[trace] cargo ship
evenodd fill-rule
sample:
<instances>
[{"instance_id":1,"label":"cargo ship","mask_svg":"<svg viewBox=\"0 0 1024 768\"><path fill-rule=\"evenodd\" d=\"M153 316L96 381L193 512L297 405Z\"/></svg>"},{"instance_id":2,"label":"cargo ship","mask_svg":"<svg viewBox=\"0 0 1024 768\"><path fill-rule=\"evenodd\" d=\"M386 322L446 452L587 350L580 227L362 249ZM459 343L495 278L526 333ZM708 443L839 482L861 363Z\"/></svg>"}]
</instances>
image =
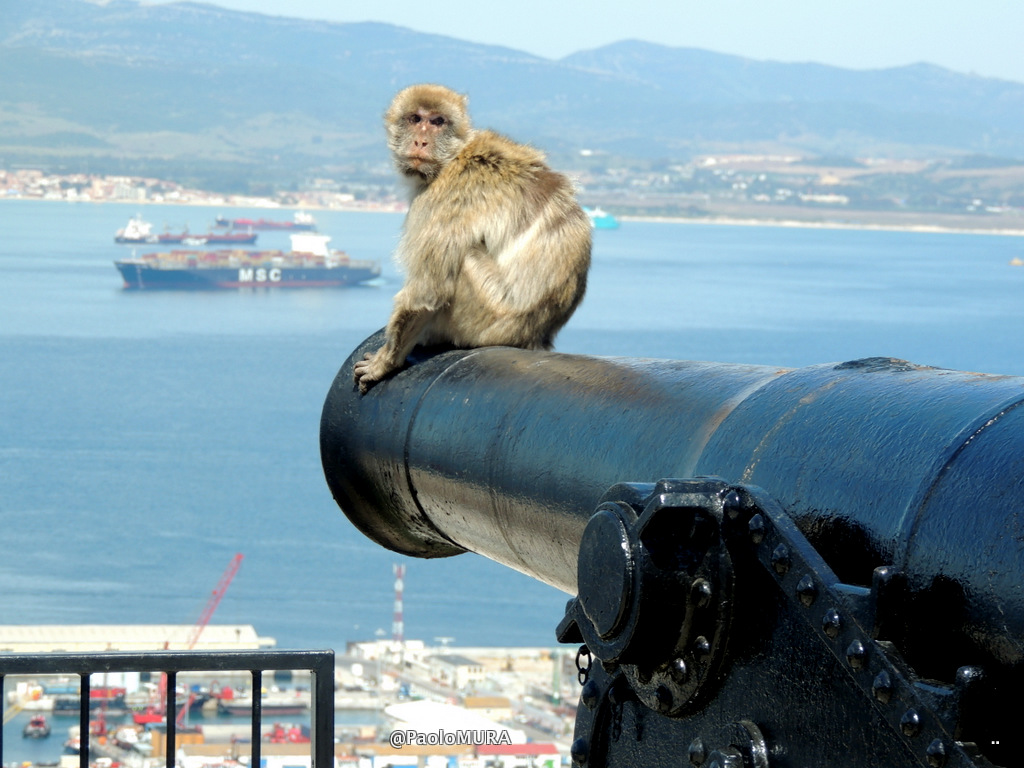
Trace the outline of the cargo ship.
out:
<instances>
[{"instance_id":1,"label":"cargo ship","mask_svg":"<svg viewBox=\"0 0 1024 768\"><path fill-rule=\"evenodd\" d=\"M172 244L205 245L219 244L250 245L256 242L258 235L251 230L244 232L209 232L205 234L192 234L187 230L177 233L166 232L159 234L152 233L152 225L140 217L132 217L124 228L117 230L114 239L115 243L122 244Z\"/></svg>"},{"instance_id":2,"label":"cargo ship","mask_svg":"<svg viewBox=\"0 0 1024 768\"><path fill-rule=\"evenodd\" d=\"M195 290L252 287L344 287L366 282L381 275L381 267L377 261L352 259L342 251L330 250L327 245L331 238L322 234L303 233L291 235L292 246L290 251L248 251L240 249L225 249L212 251L176 250L117 260L113 263L124 279L124 288L135 290L178 289Z\"/></svg>"},{"instance_id":3,"label":"cargo ship","mask_svg":"<svg viewBox=\"0 0 1024 768\"><path fill-rule=\"evenodd\" d=\"M237 230L241 229L248 230L276 230L299 231L316 231L316 223L312 215L300 211L295 213L292 221L280 221L261 218L257 219L244 218L229 219L219 215L214 222L219 227L229 227Z\"/></svg>"}]
</instances>

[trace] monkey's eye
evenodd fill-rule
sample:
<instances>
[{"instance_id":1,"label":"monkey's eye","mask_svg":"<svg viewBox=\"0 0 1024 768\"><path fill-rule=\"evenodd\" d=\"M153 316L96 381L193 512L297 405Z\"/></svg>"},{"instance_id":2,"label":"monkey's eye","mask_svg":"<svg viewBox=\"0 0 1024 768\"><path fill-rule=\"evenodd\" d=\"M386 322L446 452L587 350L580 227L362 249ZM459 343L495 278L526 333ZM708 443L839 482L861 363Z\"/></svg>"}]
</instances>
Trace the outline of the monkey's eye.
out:
<instances>
[{"instance_id":1,"label":"monkey's eye","mask_svg":"<svg viewBox=\"0 0 1024 768\"><path fill-rule=\"evenodd\" d=\"M430 122L431 124L437 127L443 126L446 122L444 117L439 116L431 119Z\"/></svg>"},{"instance_id":2,"label":"monkey's eye","mask_svg":"<svg viewBox=\"0 0 1024 768\"><path fill-rule=\"evenodd\" d=\"M408 117L409 122L413 124L417 124L421 122L422 119L420 115L416 114L413 114Z\"/></svg>"}]
</instances>

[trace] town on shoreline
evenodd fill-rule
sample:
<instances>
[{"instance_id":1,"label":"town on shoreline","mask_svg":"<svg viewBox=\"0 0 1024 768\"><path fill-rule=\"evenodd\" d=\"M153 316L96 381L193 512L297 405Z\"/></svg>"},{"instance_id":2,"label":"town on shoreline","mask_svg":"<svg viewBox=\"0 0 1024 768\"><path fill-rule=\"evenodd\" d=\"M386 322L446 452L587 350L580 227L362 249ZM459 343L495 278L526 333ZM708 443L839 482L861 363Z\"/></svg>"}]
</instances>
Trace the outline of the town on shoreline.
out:
<instances>
[{"instance_id":1,"label":"town on shoreline","mask_svg":"<svg viewBox=\"0 0 1024 768\"><path fill-rule=\"evenodd\" d=\"M804 196L796 202L776 199L749 199L741 196L682 193L646 193L638 200L636 192L599 189L583 183L579 197L584 204L602 208L622 220L731 225L886 230L1024 236L1024 209L1006 205L986 206L979 200L959 211L883 210L849 207L849 200L840 195ZM235 208L327 210L402 213L408 205L390 185L353 185L352 191L339 189L337 184L324 180L314 181L309 189L278 192L264 196L230 194L192 189L172 181L146 177L78 173L54 174L35 169L0 170L0 200L37 200L71 202L154 204Z\"/></svg>"}]
</instances>

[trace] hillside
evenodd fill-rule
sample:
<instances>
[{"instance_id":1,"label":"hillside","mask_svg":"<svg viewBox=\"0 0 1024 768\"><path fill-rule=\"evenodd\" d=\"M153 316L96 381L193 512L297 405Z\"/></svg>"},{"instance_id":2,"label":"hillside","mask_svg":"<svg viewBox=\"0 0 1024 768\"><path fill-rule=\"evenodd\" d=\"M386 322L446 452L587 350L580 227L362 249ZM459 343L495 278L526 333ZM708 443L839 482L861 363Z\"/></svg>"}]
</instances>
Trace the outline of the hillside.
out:
<instances>
[{"instance_id":1,"label":"hillside","mask_svg":"<svg viewBox=\"0 0 1024 768\"><path fill-rule=\"evenodd\" d=\"M682 162L703 152L783 152L847 157L869 155L902 157L976 155L1024 158L1024 84L959 74L926 64L877 71L854 71L814 64L786 64L627 41L553 61L505 48L481 45L383 24L336 24L241 13L189 2L147 6L133 0L116 0L100 5L84 0L37 0L7 5L0 22L0 166L39 163L69 167L210 173L222 178L296 178L333 168L369 167L385 159L379 118L394 90L416 81L439 81L469 94L476 121L538 144L554 156L571 157L584 148L618 157Z\"/></svg>"}]
</instances>

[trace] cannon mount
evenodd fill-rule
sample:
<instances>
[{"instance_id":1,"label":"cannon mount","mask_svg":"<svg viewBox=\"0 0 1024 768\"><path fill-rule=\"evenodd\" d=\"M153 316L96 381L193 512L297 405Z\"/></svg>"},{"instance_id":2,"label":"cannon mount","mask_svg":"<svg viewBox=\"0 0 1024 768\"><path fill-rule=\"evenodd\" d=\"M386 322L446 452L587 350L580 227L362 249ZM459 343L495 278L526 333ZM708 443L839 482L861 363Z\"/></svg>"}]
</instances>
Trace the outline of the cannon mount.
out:
<instances>
[{"instance_id":1,"label":"cannon mount","mask_svg":"<svg viewBox=\"0 0 1024 768\"><path fill-rule=\"evenodd\" d=\"M871 589L843 584L779 505L758 487L731 485L716 477L614 485L589 521L580 546L580 594L570 601L557 633L560 643L584 643L577 656L582 686L572 756L575 766L679 765L679 746L685 744L688 763L698 768L767 768L774 765L835 765L837 744L807 738L821 718L840 719L848 731L851 765L903 765L964 768L990 765L974 742L962 741L984 677L979 667L958 667L950 684L917 678L885 632L901 625L905 579L891 567L876 567ZM774 696L768 698L752 680L772 680ZM788 716L781 723L774 710L785 700ZM786 652L770 652L784 641Z\"/></svg>"}]
</instances>

